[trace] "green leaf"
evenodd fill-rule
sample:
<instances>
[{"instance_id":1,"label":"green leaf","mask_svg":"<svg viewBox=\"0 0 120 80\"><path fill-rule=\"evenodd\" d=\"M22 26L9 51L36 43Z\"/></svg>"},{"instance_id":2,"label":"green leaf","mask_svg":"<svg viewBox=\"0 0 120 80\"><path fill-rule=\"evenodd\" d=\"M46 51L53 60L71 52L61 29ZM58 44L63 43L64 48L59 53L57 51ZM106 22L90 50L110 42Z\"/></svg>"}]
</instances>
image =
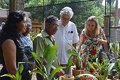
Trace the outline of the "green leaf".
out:
<instances>
[{"instance_id":1,"label":"green leaf","mask_svg":"<svg viewBox=\"0 0 120 80\"><path fill-rule=\"evenodd\" d=\"M92 63L88 61L87 63L89 67L89 68L93 68L95 72L96 70Z\"/></svg>"},{"instance_id":2,"label":"green leaf","mask_svg":"<svg viewBox=\"0 0 120 80\"><path fill-rule=\"evenodd\" d=\"M66 52L70 55L73 55L73 51L70 49Z\"/></svg>"},{"instance_id":3,"label":"green leaf","mask_svg":"<svg viewBox=\"0 0 120 80\"><path fill-rule=\"evenodd\" d=\"M19 72L18 70L15 75L16 79L17 80L19 80L20 77Z\"/></svg>"},{"instance_id":4,"label":"green leaf","mask_svg":"<svg viewBox=\"0 0 120 80\"><path fill-rule=\"evenodd\" d=\"M38 57L40 56L34 52L32 52L32 56L37 60L40 62L42 61L42 58Z\"/></svg>"},{"instance_id":5,"label":"green leaf","mask_svg":"<svg viewBox=\"0 0 120 80\"><path fill-rule=\"evenodd\" d=\"M71 55L68 61L67 66L68 67L72 66L72 62L74 62L72 60L73 56Z\"/></svg>"},{"instance_id":6,"label":"green leaf","mask_svg":"<svg viewBox=\"0 0 120 80\"><path fill-rule=\"evenodd\" d=\"M49 80L53 80L52 79L56 73L60 71L60 70L64 68L64 67L59 66L55 69L54 69L49 77Z\"/></svg>"},{"instance_id":7,"label":"green leaf","mask_svg":"<svg viewBox=\"0 0 120 80\"><path fill-rule=\"evenodd\" d=\"M43 56L47 62L46 66L45 64L46 68L48 74L49 76L51 67L49 66L52 66L53 61L56 59L58 46L56 45L52 46L51 48L51 46L47 46L43 54Z\"/></svg>"},{"instance_id":8,"label":"green leaf","mask_svg":"<svg viewBox=\"0 0 120 80\"><path fill-rule=\"evenodd\" d=\"M111 71L115 64L116 63L110 63L108 67L108 73L109 75Z\"/></svg>"},{"instance_id":9,"label":"green leaf","mask_svg":"<svg viewBox=\"0 0 120 80\"><path fill-rule=\"evenodd\" d=\"M36 67L42 69L43 68L43 64L44 60L41 56L40 58L39 55L34 52L32 52L32 55L36 61L36 65L37 63Z\"/></svg>"},{"instance_id":10,"label":"green leaf","mask_svg":"<svg viewBox=\"0 0 120 80\"><path fill-rule=\"evenodd\" d=\"M18 64L20 65L18 70L21 75L22 73L24 69L24 68L23 64Z\"/></svg>"},{"instance_id":11,"label":"green leaf","mask_svg":"<svg viewBox=\"0 0 120 80\"><path fill-rule=\"evenodd\" d=\"M44 51L43 54L44 57L47 61L47 59L51 61L52 61L51 58L52 60L55 56L56 58L58 46L56 45L52 46L51 48L51 46L47 46ZM48 55L49 55L49 56L48 57Z\"/></svg>"},{"instance_id":12,"label":"green leaf","mask_svg":"<svg viewBox=\"0 0 120 80\"><path fill-rule=\"evenodd\" d=\"M117 71L119 75L120 73L120 59L118 59L115 65Z\"/></svg>"},{"instance_id":13,"label":"green leaf","mask_svg":"<svg viewBox=\"0 0 120 80\"><path fill-rule=\"evenodd\" d=\"M15 79L15 75L7 74L3 74L5 75L1 75L0 77L9 77L13 79Z\"/></svg>"}]
</instances>

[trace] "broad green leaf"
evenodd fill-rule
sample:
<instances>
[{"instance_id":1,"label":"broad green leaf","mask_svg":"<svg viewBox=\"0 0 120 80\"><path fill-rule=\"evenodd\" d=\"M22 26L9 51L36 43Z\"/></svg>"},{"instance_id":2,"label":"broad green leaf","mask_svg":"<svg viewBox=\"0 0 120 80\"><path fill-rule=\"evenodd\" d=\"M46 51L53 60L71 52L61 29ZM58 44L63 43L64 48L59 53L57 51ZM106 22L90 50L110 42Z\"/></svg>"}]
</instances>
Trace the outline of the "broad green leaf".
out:
<instances>
[{"instance_id":1,"label":"broad green leaf","mask_svg":"<svg viewBox=\"0 0 120 80\"><path fill-rule=\"evenodd\" d=\"M66 52L70 55L73 55L73 51L70 49Z\"/></svg>"},{"instance_id":2,"label":"broad green leaf","mask_svg":"<svg viewBox=\"0 0 120 80\"><path fill-rule=\"evenodd\" d=\"M20 74L18 70L15 75L16 79L17 80L21 79L20 78Z\"/></svg>"},{"instance_id":3,"label":"broad green leaf","mask_svg":"<svg viewBox=\"0 0 120 80\"><path fill-rule=\"evenodd\" d=\"M50 72L51 67L50 67L55 59L57 55L57 51L58 47L59 46L55 45L51 47L49 46L46 48L44 54L43 52L43 56L47 62L46 67L47 73L49 76Z\"/></svg>"},{"instance_id":4,"label":"broad green leaf","mask_svg":"<svg viewBox=\"0 0 120 80\"><path fill-rule=\"evenodd\" d=\"M37 60L40 62L42 61L42 58L38 57L40 56L34 52L32 52L32 56Z\"/></svg>"},{"instance_id":5,"label":"broad green leaf","mask_svg":"<svg viewBox=\"0 0 120 80\"><path fill-rule=\"evenodd\" d=\"M5 75L1 75L0 77L9 77L13 79L15 79L15 75L7 74L3 74Z\"/></svg>"},{"instance_id":6,"label":"broad green leaf","mask_svg":"<svg viewBox=\"0 0 120 80\"><path fill-rule=\"evenodd\" d=\"M24 69L24 68L23 64L20 64L19 69L20 70L18 70L21 75L22 73Z\"/></svg>"},{"instance_id":7,"label":"broad green leaf","mask_svg":"<svg viewBox=\"0 0 120 80\"><path fill-rule=\"evenodd\" d=\"M73 61L72 60L73 56L71 55L68 61L67 66L68 67L72 66L73 62L72 64Z\"/></svg>"},{"instance_id":8,"label":"broad green leaf","mask_svg":"<svg viewBox=\"0 0 120 80\"><path fill-rule=\"evenodd\" d=\"M52 79L56 73L60 71L60 70L64 68L64 67L59 66L55 69L54 69L49 77L49 80L53 80Z\"/></svg>"}]
</instances>

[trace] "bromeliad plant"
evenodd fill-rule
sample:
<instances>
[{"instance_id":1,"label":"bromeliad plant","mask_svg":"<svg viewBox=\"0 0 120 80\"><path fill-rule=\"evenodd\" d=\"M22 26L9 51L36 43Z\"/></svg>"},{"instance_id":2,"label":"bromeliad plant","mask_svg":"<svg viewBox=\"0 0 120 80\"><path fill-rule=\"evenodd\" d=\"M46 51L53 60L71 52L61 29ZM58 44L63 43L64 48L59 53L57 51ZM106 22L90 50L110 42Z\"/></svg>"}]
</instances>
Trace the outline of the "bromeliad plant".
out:
<instances>
[{"instance_id":1,"label":"bromeliad plant","mask_svg":"<svg viewBox=\"0 0 120 80\"><path fill-rule=\"evenodd\" d=\"M60 71L63 67L59 66L52 70L52 72L49 71L51 71L51 67L55 59L56 59L57 51L58 46L56 45L52 46L51 48L51 46L47 46L44 51L43 53L43 57L39 57L39 55L33 52L32 54L36 61L35 67L36 65L37 69L32 71L31 72L40 74L44 79L45 80L52 80L52 79L56 73Z\"/></svg>"}]
</instances>

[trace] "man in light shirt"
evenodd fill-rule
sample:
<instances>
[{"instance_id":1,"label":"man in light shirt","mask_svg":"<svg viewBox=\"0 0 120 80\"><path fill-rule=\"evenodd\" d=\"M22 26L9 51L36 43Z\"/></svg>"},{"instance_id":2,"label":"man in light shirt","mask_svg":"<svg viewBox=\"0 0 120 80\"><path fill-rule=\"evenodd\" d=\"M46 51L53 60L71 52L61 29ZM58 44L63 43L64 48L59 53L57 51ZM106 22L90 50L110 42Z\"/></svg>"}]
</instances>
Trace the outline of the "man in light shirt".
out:
<instances>
[{"instance_id":1,"label":"man in light shirt","mask_svg":"<svg viewBox=\"0 0 120 80\"><path fill-rule=\"evenodd\" d=\"M60 16L59 25L58 29L55 35L55 40L58 45L58 60L60 65L62 66L66 66L66 65L68 62L68 60L70 56L67 52L69 49L72 49L72 46L76 47L76 45L79 41L79 38L76 26L73 22L70 21L73 16L74 13L73 12L71 8L69 7L64 7L60 12Z\"/></svg>"}]
</instances>

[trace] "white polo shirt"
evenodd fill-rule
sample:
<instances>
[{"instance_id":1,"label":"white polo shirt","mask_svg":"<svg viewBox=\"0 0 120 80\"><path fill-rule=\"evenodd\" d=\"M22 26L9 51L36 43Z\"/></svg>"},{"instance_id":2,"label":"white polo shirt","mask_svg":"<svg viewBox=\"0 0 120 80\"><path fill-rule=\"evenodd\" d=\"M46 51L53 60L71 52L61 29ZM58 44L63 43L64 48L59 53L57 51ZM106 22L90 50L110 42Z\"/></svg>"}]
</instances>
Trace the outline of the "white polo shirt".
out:
<instances>
[{"instance_id":1,"label":"white polo shirt","mask_svg":"<svg viewBox=\"0 0 120 80\"><path fill-rule=\"evenodd\" d=\"M58 58L58 62L61 64L67 64L68 62L68 58L69 60L70 55L68 55L67 51L70 49L72 49L71 45L72 47L72 44L77 43L79 42L79 38L78 33L76 27L76 26L73 22L69 21L69 23L65 26L62 25L61 21L59 21L59 26L57 31L55 35L55 40L58 45L58 56L57 54Z\"/></svg>"}]
</instances>

